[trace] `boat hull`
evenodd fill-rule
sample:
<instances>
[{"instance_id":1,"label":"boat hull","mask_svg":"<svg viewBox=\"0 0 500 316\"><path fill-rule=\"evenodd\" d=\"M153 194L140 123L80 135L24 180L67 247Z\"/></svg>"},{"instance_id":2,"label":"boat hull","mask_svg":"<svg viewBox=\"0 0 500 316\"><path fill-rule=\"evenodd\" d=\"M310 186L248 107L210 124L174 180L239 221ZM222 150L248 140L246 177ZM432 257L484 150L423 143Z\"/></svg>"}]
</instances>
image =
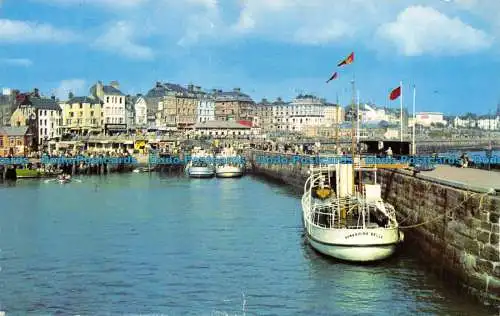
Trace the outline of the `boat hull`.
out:
<instances>
[{"instance_id":1,"label":"boat hull","mask_svg":"<svg viewBox=\"0 0 500 316\"><path fill-rule=\"evenodd\" d=\"M307 237L310 245L317 251L325 255L341 260L355 262L372 262L386 259L393 255L396 250L397 244L377 245L358 245L354 246L350 245L337 245L324 243L316 240L309 235Z\"/></svg>"},{"instance_id":2,"label":"boat hull","mask_svg":"<svg viewBox=\"0 0 500 316\"><path fill-rule=\"evenodd\" d=\"M216 176L219 178L233 178L240 177L244 174L242 168L229 166L225 166L223 167L218 167L216 170Z\"/></svg>"},{"instance_id":3,"label":"boat hull","mask_svg":"<svg viewBox=\"0 0 500 316\"><path fill-rule=\"evenodd\" d=\"M210 178L214 177L215 174L213 169L212 168L202 167L191 167L188 169L188 173L189 177L194 178Z\"/></svg>"},{"instance_id":4,"label":"boat hull","mask_svg":"<svg viewBox=\"0 0 500 316\"><path fill-rule=\"evenodd\" d=\"M330 229L315 226L305 221L308 242L314 249L323 254L340 260L356 262L369 262L383 260L393 255L403 238L398 228L388 228L346 229Z\"/></svg>"}]
</instances>

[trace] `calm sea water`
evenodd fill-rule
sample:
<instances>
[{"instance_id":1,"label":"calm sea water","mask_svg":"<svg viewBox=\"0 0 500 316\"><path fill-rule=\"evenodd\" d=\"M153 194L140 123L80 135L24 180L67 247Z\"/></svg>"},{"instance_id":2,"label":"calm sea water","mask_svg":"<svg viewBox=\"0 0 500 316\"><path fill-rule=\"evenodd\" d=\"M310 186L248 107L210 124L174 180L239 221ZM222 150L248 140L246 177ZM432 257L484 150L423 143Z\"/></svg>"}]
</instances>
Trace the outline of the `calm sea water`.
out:
<instances>
[{"instance_id":1,"label":"calm sea water","mask_svg":"<svg viewBox=\"0 0 500 316\"><path fill-rule=\"evenodd\" d=\"M128 174L103 177L83 177L81 181L63 185L52 182L33 180L18 181L15 186L0 185L0 249L0 309L10 315L100 315L161 313L165 315L450 315L488 315L488 310L451 290L425 269L410 249L404 249L395 257L379 265L362 266L339 263L318 255L304 242L299 197L285 188L247 176L241 179L192 180L182 177L163 177L157 174Z\"/></svg>"}]
</instances>

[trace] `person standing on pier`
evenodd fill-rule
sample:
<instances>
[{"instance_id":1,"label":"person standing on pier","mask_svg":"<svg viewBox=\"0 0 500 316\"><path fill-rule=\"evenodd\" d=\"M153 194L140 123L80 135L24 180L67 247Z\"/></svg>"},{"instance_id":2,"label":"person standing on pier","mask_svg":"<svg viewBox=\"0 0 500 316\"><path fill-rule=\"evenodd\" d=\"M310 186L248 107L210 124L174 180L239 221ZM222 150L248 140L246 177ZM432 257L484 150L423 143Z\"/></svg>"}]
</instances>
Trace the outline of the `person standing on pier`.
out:
<instances>
[{"instance_id":1,"label":"person standing on pier","mask_svg":"<svg viewBox=\"0 0 500 316\"><path fill-rule=\"evenodd\" d=\"M388 147L387 151L386 149L386 154L388 158L392 158L393 154L392 149L391 147Z\"/></svg>"}]
</instances>

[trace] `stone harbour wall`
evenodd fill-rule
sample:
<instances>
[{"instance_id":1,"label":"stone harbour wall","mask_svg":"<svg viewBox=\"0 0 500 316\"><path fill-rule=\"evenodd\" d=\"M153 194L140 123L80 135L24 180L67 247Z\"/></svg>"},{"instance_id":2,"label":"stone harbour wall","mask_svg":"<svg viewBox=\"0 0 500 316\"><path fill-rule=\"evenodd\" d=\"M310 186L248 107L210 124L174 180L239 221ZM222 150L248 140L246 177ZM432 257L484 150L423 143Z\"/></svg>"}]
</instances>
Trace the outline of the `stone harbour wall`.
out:
<instances>
[{"instance_id":1,"label":"stone harbour wall","mask_svg":"<svg viewBox=\"0 0 500 316\"><path fill-rule=\"evenodd\" d=\"M500 308L500 197L483 192L469 191L465 188L459 188L427 179L407 171L383 169L377 173L378 181L382 187L382 198L395 207L400 225L404 229L406 238L418 247L419 254L428 262L430 267L449 281L454 281L482 303ZM301 191L308 175L309 165L298 162L292 163L292 155L287 155L258 151L251 151L247 158L254 173L286 183ZM279 165L278 160L265 162L259 159L263 156L289 158Z\"/></svg>"},{"instance_id":2,"label":"stone harbour wall","mask_svg":"<svg viewBox=\"0 0 500 316\"><path fill-rule=\"evenodd\" d=\"M379 181L382 186L383 198L394 206L397 212L398 218L402 226L417 226L406 229L406 235L417 244L425 259L430 262L432 268L443 275L447 275L446 279L454 280L475 297L485 304L500 307L500 246L499 242L500 226L500 198L483 192L474 192L461 189L419 178L408 172L391 170L379 170Z\"/></svg>"}]
</instances>

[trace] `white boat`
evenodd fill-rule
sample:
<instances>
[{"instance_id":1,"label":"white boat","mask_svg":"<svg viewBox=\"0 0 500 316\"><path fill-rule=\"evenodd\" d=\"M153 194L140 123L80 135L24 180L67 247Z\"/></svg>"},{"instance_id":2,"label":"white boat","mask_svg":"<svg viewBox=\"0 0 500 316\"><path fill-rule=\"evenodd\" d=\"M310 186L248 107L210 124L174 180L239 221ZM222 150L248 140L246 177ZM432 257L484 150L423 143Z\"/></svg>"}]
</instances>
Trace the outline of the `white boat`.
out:
<instances>
[{"instance_id":1,"label":"white boat","mask_svg":"<svg viewBox=\"0 0 500 316\"><path fill-rule=\"evenodd\" d=\"M154 171L154 167L140 167L135 169L134 168L133 173L143 173L150 172Z\"/></svg>"},{"instance_id":2,"label":"white boat","mask_svg":"<svg viewBox=\"0 0 500 316\"><path fill-rule=\"evenodd\" d=\"M367 173L371 174L372 181L368 181L354 188L353 181L354 177L353 164L337 164L313 167L309 171L310 175L304 186L304 193L302 198L303 218L307 239L311 246L322 254L346 261L365 262L381 260L389 257L394 253L398 244L404 239L396 219L394 207L381 199L381 186L376 183L376 168L369 169L355 168L360 175L359 179L364 179Z\"/></svg>"},{"instance_id":3,"label":"white boat","mask_svg":"<svg viewBox=\"0 0 500 316\"><path fill-rule=\"evenodd\" d=\"M216 177L221 178L232 178L239 177L243 176L244 171L243 162L243 158L237 155L236 151L230 148L225 148L220 154L216 156Z\"/></svg>"},{"instance_id":4,"label":"white boat","mask_svg":"<svg viewBox=\"0 0 500 316\"><path fill-rule=\"evenodd\" d=\"M215 171L213 162L214 160L213 156L200 149L195 149L191 158L189 162L186 167L186 173L192 178L211 178L215 176Z\"/></svg>"},{"instance_id":5,"label":"white boat","mask_svg":"<svg viewBox=\"0 0 500 316\"><path fill-rule=\"evenodd\" d=\"M62 174L57 177L57 180L62 184L71 182L71 176L69 175Z\"/></svg>"}]
</instances>

